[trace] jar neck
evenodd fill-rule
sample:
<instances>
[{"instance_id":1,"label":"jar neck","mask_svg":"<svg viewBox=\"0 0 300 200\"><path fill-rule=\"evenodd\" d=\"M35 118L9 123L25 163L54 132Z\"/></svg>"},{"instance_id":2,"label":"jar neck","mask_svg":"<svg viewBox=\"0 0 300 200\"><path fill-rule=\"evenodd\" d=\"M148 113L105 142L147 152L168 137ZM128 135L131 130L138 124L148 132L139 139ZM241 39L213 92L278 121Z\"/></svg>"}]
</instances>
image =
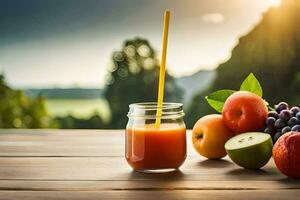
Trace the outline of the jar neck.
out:
<instances>
[{"instance_id":1,"label":"jar neck","mask_svg":"<svg viewBox=\"0 0 300 200\"><path fill-rule=\"evenodd\" d=\"M138 118L153 119L157 118L157 110L161 110L162 115L158 118L164 119L175 118L182 118L184 115L183 109L183 105L180 103L167 103L169 102L163 103L162 107L157 106L157 102L147 102L145 103L138 103L130 104L129 107L129 111L127 116L130 118Z\"/></svg>"}]
</instances>

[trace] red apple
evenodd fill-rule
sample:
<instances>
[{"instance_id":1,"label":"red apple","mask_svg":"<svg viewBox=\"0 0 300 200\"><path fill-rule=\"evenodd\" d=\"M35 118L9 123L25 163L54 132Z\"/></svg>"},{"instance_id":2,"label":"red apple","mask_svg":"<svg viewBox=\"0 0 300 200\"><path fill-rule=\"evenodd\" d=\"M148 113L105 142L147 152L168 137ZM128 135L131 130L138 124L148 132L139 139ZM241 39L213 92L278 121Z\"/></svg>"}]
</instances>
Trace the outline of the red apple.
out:
<instances>
[{"instance_id":1,"label":"red apple","mask_svg":"<svg viewBox=\"0 0 300 200\"><path fill-rule=\"evenodd\" d=\"M300 132L288 132L290 133L286 133L279 138L275 144L273 148L273 156L275 163L277 167L281 172L287 176L295 178L300 178Z\"/></svg>"},{"instance_id":2,"label":"red apple","mask_svg":"<svg viewBox=\"0 0 300 200\"><path fill-rule=\"evenodd\" d=\"M239 91L229 96L224 105L222 113L223 119L226 126L230 129L236 133L253 132L260 131L264 128L264 124L268 114L268 109L264 100L259 96L253 93L245 91Z\"/></svg>"}]
</instances>

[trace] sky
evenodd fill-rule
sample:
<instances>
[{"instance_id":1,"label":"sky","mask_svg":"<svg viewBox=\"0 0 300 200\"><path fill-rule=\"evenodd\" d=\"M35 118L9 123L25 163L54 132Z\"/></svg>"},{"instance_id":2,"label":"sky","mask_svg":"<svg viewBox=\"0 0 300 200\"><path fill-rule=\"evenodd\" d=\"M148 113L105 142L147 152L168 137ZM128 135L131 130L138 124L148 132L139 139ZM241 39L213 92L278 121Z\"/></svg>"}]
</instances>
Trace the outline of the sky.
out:
<instances>
[{"instance_id":1,"label":"sky","mask_svg":"<svg viewBox=\"0 0 300 200\"><path fill-rule=\"evenodd\" d=\"M124 40L138 37L147 38L160 56L163 22L163 13L165 9L170 9L171 15L167 60L167 67L171 74L177 77L191 74L203 69L213 69L230 57L231 50L237 43L239 37L250 31L253 26L259 22L263 13L271 6L278 6L281 0L160 0L36 0L0 0L0 72L4 73L9 84L16 88L73 87L103 87L112 52L121 49Z\"/></svg>"}]
</instances>

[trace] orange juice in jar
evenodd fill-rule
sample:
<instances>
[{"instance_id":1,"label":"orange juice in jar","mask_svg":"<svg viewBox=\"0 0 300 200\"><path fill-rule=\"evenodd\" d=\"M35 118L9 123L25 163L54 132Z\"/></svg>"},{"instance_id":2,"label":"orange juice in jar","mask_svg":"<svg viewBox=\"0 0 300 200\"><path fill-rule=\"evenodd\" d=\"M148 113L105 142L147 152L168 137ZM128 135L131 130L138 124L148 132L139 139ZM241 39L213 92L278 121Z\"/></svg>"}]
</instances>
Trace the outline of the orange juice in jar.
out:
<instances>
[{"instance_id":1,"label":"orange juice in jar","mask_svg":"<svg viewBox=\"0 0 300 200\"><path fill-rule=\"evenodd\" d=\"M139 103L135 104L131 104L128 115L129 119L126 129L126 138L125 145L126 143L125 152L127 161L134 170L145 172L165 172L178 169L183 163L186 157L186 130L183 118L184 114L182 108L182 104L176 103L164 103L162 107L160 108L162 112L159 127L155 123L157 118L156 114L158 109L157 103Z\"/></svg>"}]
</instances>

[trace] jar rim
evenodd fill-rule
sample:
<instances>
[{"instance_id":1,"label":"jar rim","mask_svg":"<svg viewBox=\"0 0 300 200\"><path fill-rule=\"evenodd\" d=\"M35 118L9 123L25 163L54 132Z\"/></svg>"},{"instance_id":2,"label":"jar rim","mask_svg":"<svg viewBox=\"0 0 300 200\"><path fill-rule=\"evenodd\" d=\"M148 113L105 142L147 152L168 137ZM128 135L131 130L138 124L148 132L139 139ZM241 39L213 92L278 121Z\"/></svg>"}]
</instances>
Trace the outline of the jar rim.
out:
<instances>
[{"instance_id":1,"label":"jar rim","mask_svg":"<svg viewBox=\"0 0 300 200\"><path fill-rule=\"evenodd\" d=\"M183 108L183 104L181 103L168 102L164 102L162 106L157 106L157 102L144 102L140 103L134 103L129 105L129 111L127 115L128 117L141 118L153 119L158 118L166 119L169 118L174 118L183 117L184 115ZM162 114L161 112L161 116L157 116L157 110L161 108Z\"/></svg>"},{"instance_id":2,"label":"jar rim","mask_svg":"<svg viewBox=\"0 0 300 200\"><path fill-rule=\"evenodd\" d=\"M150 110L154 109L152 110L162 109L166 108L167 109L175 108L179 108L183 106L183 104L182 103L168 102L164 102L162 106L158 106L157 103L158 102L143 102L139 103L133 103L129 105L129 108L135 108L133 107L141 109L144 108L146 110Z\"/></svg>"}]
</instances>

